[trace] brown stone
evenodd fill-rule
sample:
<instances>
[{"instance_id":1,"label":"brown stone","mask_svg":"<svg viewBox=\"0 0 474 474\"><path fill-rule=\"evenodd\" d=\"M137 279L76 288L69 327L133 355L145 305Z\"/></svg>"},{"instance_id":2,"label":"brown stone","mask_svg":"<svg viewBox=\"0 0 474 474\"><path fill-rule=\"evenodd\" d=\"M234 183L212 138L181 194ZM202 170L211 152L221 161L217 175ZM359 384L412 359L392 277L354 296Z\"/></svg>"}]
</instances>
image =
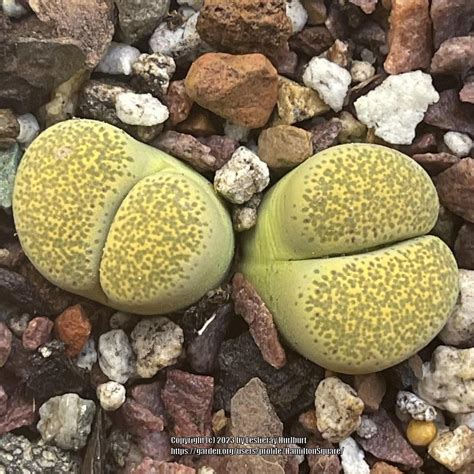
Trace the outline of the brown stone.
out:
<instances>
[{"instance_id":1,"label":"brown stone","mask_svg":"<svg viewBox=\"0 0 474 474\"><path fill-rule=\"evenodd\" d=\"M290 50L287 43L283 48L274 53L267 55L270 60L277 70L279 74L286 76L294 77L297 73L298 66L299 64L298 60L298 56L295 52Z\"/></svg>"},{"instance_id":2,"label":"brown stone","mask_svg":"<svg viewBox=\"0 0 474 474\"><path fill-rule=\"evenodd\" d=\"M396 467L387 463L383 462L376 462L372 467L370 471L370 474L401 474L404 472L402 471L401 471Z\"/></svg>"},{"instance_id":3,"label":"brown stone","mask_svg":"<svg viewBox=\"0 0 474 474\"><path fill-rule=\"evenodd\" d=\"M469 158L465 158L442 173L437 177L436 184L437 190L442 204L454 213L473 223L474 221L474 159Z\"/></svg>"},{"instance_id":4,"label":"brown stone","mask_svg":"<svg viewBox=\"0 0 474 474\"><path fill-rule=\"evenodd\" d=\"M0 367L4 366L10 354L12 346L12 333L8 327L5 323L0 321Z\"/></svg>"},{"instance_id":5,"label":"brown stone","mask_svg":"<svg viewBox=\"0 0 474 474\"><path fill-rule=\"evenodd\" d=\"M278 369L282 367L286 364L286 355L284 349L279 341L277 332L272 315L267 307L250 283L246 280L242 274L236 273L233 279L232 285L232 298L234 302L235 312L241 315L249 326L251 335L259 348L265 361L274 367Z\"/></svg>"},{"instance_id":6,"label":"brown stone","mask_svg":"<svg viewBox=\"0 0 474 474\"><path fill-rule=\"evenodd\" d=\"M331 47L327 50L327 59L334 63L335 63L344 68L348 67L352 59L352 52L349 46L349 43L341 40L336 40Z\"/></svg>"},{"instance_id":7,"label":"brown stone","mask_svg":"<svg viewBox=\"0 0 474 474\"><path fill-rule=\"evenodd\" d=\"M44 344L49 340L54 324L49 318L43 317L36 317L31 320L22 336L23 347L28 350L35 351L39 347Z\"/></svg>"},{"instance_id":8,"label":"brown stone","mask_svg":"<svg viewBox=\"0 0 474 474\"><path fill-rule=\"evenodd\" d=\"M214 379L211 377L192 374L178 370L170 370L167 374L167 378L166 383L162 391L162 398L168 417L171 421L170 434L177 437L210 436L212 432L212 412L214 389ZM208 446L207 442L201 445Z\"/></svg>"},{"instance_id":9,"label":"brown stone","mask_svg":"<svg viewBox=\"0 0 474 474\"><path fill-rule=\"evenodd\" d=\"M292 36L289 42L291 49L297 52L311 57L319 55L328 49L333 44L334 39L329 30L323 26L316 26L312 27L307 27L297 34Z\"/></svg>"},{"instance_id":10,"label":"brown stone","mask_svg":"<svg viewBox=\"0 0 474 474\"><path fill-rule=\"evenodd\" d=\"M434 47L437 49L443 42L452 37L457 36L463 36L469 34L474 18L474 3L470 0L432 0L430 12L433 24Z\"/></svg>"},{"instance_id":11,"label":"brown stone","mask_svg":"<svg viewBox=\"0 0 474 474\"><path fill-rule=\"evenodd\" d=\"M466 103L460 102L459 98L458 91L454 89L450 89L440 92L440 99L437 103L430 105L424 117L424 122L428 124L433 125L442 129L450 130L460 132L464 132L474 137L474 105Z\"/></svg>"},{"instance_id":12,"label":"brown stone","mask_svg":"<svg viewBox=\"0 0 474 474\"><path fill-rule=\"evenodd\" d=\"M176 128L179 132L186 133L197 137L214 135L220 132L211 118L211 113L199 107L194 107L188 117L177 125Z\"/></svg>"},{"instance_id":13,"label":"brown stone","mask_svg":"<svg viewBox=\"0 0 474 474\"><path fill-rule=\"evenodd\" d=\"M212 417L212 430L214 434L218 435L223 433L227 426L229 421L223 409L221 409L214 413Z\"/></svg>"},{"instance_id":14,"label":"brown stone","mask_svg":"<svg viewBox=\"0 0 474 474\"><path fill-rule=\"evenodd\" d=\"M412 156L416 154L422 154L429 153L437 151L437 138L434 133L428 132L418 137L414 140L412 144L400 150L409 155Z\"/></svg>"},{"instance_id":15,"label":"brown stone","mask_svg":"<svg viewBox=\"0 0 474 474\"><path fill-rule=\"evenodd\" d=\"M229 161L232 155L239 146L239 142L231 138L226 136L216 135L212 135L207 137L200 137L199 141L211 149L210 153L215 157L216 161L216 168L219 169L228 161Z\"/></svg>"},{"instance_id":16,"label":"brown stone","mask_svg":"<svg viewBox=\"0 0 474 474\"><path fill-rule=\"evenodd\" d=\"M199 171L212 171L218 169L216 159L211 153L211 149L207 146L203 144L191 135L181 133L169 130L160 135L153 141L153 145L169 154L186 162Z\"/></svg>"},{"instance_id":17,"label":"brown stone","mask_svg":"<svg viewBox=\"0 0 474 474\"><path fill-rule=\"evenodd\" d=\"M426 171L432 175L435 175L447 169L460 161L460 158L456 156L449 153L442 152L440 153L432 153L416 154L412 157L414 161L421 165Z\"/></svg>"},{"instance_id":18,"label":"brown stone","mask_svg":"<svg viewBox=\"0 0 474 474\"><path fill-rule=\"evenodd\" d=\"M450 74L455 73L460 73L474 66L474 36L465 36L459 37L451 38L442 43L440 47L433 56L431 64L431 72L434 73Z\"/></svg>"},{"instance_id":19,"label":"brown stone","mask_svg":"<svg viewBox=\"0 0 474 474\"><path fill-rule=\"evenodd\" d=\"M459 94L459 99L463 102L474 104L474 81L465 84L461 90Z\"/></svg>"},{"instance_id":20,"label":"brown stone","mask_svg":"<svg viewBox=\"0 0 474 474\"><path fill-rule=\"evenodd\" d=\"M386 392L386 381L382 374L378 373L370 373L372 374L358 375L354 376L354 386L359 397L364 403L364 412L374 412L378 410Z\"/></svg>"},{"instance_id":21,"label":"brown stone","mask_svg":"<svg viewBox=\"0 0 474 474\"><path fill-rule=\"evenodd\" d=\"M321 435L317 427L317 421L315 409L311 409L299 415L298 419L299 423L303 426L304 429L310 433L316 434L320 437Z\"/></svg>"},{"instance_id":22,"label":"brown stone","mask_svg":"<svg viewBox=\"0 0 474 474\"><path fill-rule=\"evenodd\" d=\"M459 267L470 270L474 270L474 224L466 223L460 229L455 242L454 249L455 256Z\"/></svg>"},{"instance_id":23,"label":"brown stone","mask_svg":"<svg viewBox=\"0 0 474 474\"><path fill-rule=\"evenodd\" d=\"M431 26L431 21L429 13L429 0L392 0L392 8L390 16L389 45L389 53L384 64L385 70L390 74L396 74L429 67L432 53Z\"/></svg>"},{"instance_id":24,"label":"brown stone","mask_svg":"<svg viewBox=\"0 0 474 474\"><path fill-rule=\"evenodd\" d=\"M58 336L66 345L66 353L70 356L74 356L79 354L86 343L90 335L92 327L89 319L84 309L81 305L76 305L66 309L55 321L55 329Z\"/></svg>"},{"instance_id":25,"label":"brown stone","mask_svg":"<svg viewBox=\"0 0 474 474\"><path fill-rule=\"evenodd\" d=\"M10 109L0 109L0 150L8 149L16 143L16 138L20 131L20 127L16 117Z\"/></svg>"},{"instance_id":26,"label":"brown stone","mask_svg":"<svg viewBox=\"0 0 474 474\"><path fill-rule=\"evenodd\" d=\"M169 111L169 119L172 125L176 125L179 123L184 121L190 114L193 102L186 93L184 79L179 81L171 81L167 92L166 101Z\"/></svg>"},{"instance_id":27,"label":"brown stone","mask_svg":"<svg viewBox=\"0 0 474 474\"><path fill-rule=\"evenodd\" d=\"M258 155L261 160L267 163L268 166L273 169L287 169L299 165L313 154L312 134L306 130L290 125L281 125L265 129L260 135L258 141Z\"/></svg>"},{"instance_id":28,"label":"brown stone","mask_svg":"<svg viewBox=\"0 0 474 474\"><path fill-rule=\"evenodd\" d=\"M334 454L329 455L325 454L308 454L306 456L310 470L310 474L340 474L342 470L340 460L338 455ZM306 447L311 449L320 448L327 449L336 448L333 444L325 440L316 440L315 438L311 438L307 443Z\"/></svg>"},{"instance_id":29,"label":"brown stone","mask_svg":"<svg viewBox=\"0 0 474 474\"><path fill-rule=\"evenodd\" d=\"M306 10L308 14L308 25L319 25L324 23L327 17L327 9L324 0L302 0L303 5Z\"/></svg>"},{"instance_id":30,"label":"brown stone","mask_svg":"<svg viewBox=\"0 0 474 474\"><path fill-rule=\"evenodd\" d=\"M255 0L205 0L197 22L197 29L200 36L203 40L217 49L237 53L244 53L259 52L266 53L273 52L281 48L289 38L292 32L291 22L286 15L284 0L267 0L263 2L255 2Z\"/></svg>"},{"instance_id":31,"label":"brown stone","mask_svg":"<svg viewBox=\"0 0 474 474\"><path fill-rule=\"evenodd\" d=\"M339 135L343 128L341 121L337 119L332 119L334 120L324 122L316 125L310 129L312 134L313 152L315 154L321 151L337 144Z\"/></svg>"},{"instance_id":32,"label":"brown stone","mask_svg":"<svg viewBox=\"0 0 474 474\"><path fill-rule=\"evenodd\" d=\"M359 6L364 13L369 14L373 13L375 11L378 1L379 0L348 0L353 4Z\"/></svg>"},{"instance_id":33,"label":"brown stone","mask_svg":"<svg viewBox=\"0 0 474 474\"><path fill-rule=\"evenodd\" d=\"M148 408L132 399L127 399L123 405L116 411L112 415L118 425L125 430L138 437L143 438L154 432L161 432L165 426L162 418L153 414Z\"/></svg>"},{"instance_id":34,"label":"brown stone","mask_svg":"<svg viewBox=\"0 0 474 474\"><path fill-rule=\"evenodd\" d=\"M197 59L192 65L185 80L186 92L193 100L203 107L237 124L252 128L262 127L268 120L277 101L278 83L277 71L262 54L241 55L235 56L222 53L208 53Z\"/></svg>"}]
</instances>

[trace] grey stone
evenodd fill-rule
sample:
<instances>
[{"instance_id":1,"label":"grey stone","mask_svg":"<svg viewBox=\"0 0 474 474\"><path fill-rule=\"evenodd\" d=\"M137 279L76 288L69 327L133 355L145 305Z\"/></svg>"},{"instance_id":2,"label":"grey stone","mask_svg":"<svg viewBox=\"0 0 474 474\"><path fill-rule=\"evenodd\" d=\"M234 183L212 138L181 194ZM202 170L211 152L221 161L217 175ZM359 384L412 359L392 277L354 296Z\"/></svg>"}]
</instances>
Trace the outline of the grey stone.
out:
<instances>
[{"instance_id":1,"label":"grey stone","mask_svg":"<svg viewBox=\"0 0 474 474\"><path fill-rule=\"evenodd\" d=\"M22 153L21 148L16 144L8 150L4 151L0 151L0 208L7 209L11 208L12 204L12 197L14 181L17 169Z\"/></svg>"},{"instance_id":2,"label":"grey stone","mask_svg":"<svg viewBox=\"0 0 474 474\"><path fill-rule=\"evenodd\" d=\"M107 332L101 335L99 339L98 349L99 353L98 359L100 368L109 379L119 383L125 383L135 371L135 358L126 333L121 329L115 329Z\"/></svg>"}]
</instances>

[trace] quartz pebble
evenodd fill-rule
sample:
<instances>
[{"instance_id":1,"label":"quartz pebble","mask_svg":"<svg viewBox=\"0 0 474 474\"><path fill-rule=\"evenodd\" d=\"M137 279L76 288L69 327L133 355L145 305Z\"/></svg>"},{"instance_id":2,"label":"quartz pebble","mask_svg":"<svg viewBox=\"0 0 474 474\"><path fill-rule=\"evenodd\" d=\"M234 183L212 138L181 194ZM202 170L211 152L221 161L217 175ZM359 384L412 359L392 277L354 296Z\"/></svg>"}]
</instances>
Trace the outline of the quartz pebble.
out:
<instances>
[{"instance_id":1,"label":"quartz pebble","mask_svg":"<svg viewBox=\"0 0 474 474\"><path fill-rule=\"evenodd\" d=\"M14 18L19 18L27 14L28 10L23 3L19 0L3 0L1 5L4 13L6 16Z\"/></svg>"},{"instance_id":2,"label":"quartz pebble","mask_svg":"<svg viewBox=\"0 0 474 474\"><path fill-rule=\"evenodd\" d=\"M435 406L451 413L466 413L474 411L474 348L466 349L459 349L448 346L438 346L433 353L431 361L424 364L423 369L423 374L421 379L415 388L415 392L423 399Z\"/></svg>"},{"instance_id":3,"label":"quartz pebble","mask_svg":"<svg viewBox=\"0 0 474 474\"><path fill-rule=\"evenodd\" d=\"M427 452L438 462L446 467L451 471L455 472L459 471L464 467L474 462L474 431L465 425L461 425L454 430L449 432L440 434L430 445Z\"/></svg>"},{"instance_id":4,"label":"quartz pebble","mask_svg":"<svg viewBox=\"0 0 474 474\"><path fill-rule=\"evenodd\" d=\"M196 54L201 46L202 41L197 31L196 24L200 13L195 13L184 21L182 25L176 28L165 22L161 23L154 32L149 41L150 48L155 53L160 53L172 57L176 60L187 59L192 59Z\"/></svg>"},{"instance_id":5,"label":"quartz pebble","mask_svg":"<svg viewBox=\"0 0 474 474\"><path fill-rule=\"evenodd\" d=\"M157 125L163 123L168 119L169 115L168 109L156 98L149 94L138 94L131 92L124 92L117 95L115 106L117 116L122 122L130 125L149 126Z\"/></svg>"},{"instance_id":6,"label":"quartz pebble","mask_svg":"<svg viewBox=\"0 0 474 474\"><path fill-rule=\"evenodd\" d=\"M292 34L295 34L303 30L305 26L308 19L308 14L300 0L285 0L286 8L286 16L290 19L292 26Z\"/></svg>"},{"instance_id":7,"label":"quartz pebble","mask_svg":"<svg viewBox=\"0 0 474 474\"><path fill-rule=\"evenodd\" d=\"M389 52L384 64L385 71L391 74L398 74L415 70L427 68L430 64L432 51L431 28L431 20L429 12L429 0L391 0L390 27L389 37L390 45Z\"/></svg>"},{"instance_id":8,"label":"quartz pebble","mask_svg":"<svg viewBox=\"0 0 474 474\"><path fill-rule=\"evenodd\" d=\"M372 78L375 74L375 68L369 62L363 61L354 60L352 62L350 72L353 82L358 83L364 82Z\"/></svg>"},{"instance_id":9,"label":"quartz pebble","mask_svg":"<svg viewBox=\"0 0 474 474\"><path fill-rule=\"evenodd\" d=\"M232 218L234 230L238 232L242 232L250 229L256 225L258 214L258 207L260 204L262 197L260 193L258 193L253 195L251 199L245 203L241 205L237 205L233 207L232 212Z\"/></svg>"},{"instance_id":10,"label":"quartz pebble","mask_svg":"<svg viewBox=\"0 0 474 474\"><path fill-rule=\"evenodd\" d=\"M21 144L26 148L38 135L40 131L40 126L35 116L30 113L26 113L28 114L18 115L17 119L20 126L20 131L16 139Z\"/></svg>"},{"instance_id":11,"label":"quartz pebble","mask_svg":"<svg viewBox=\"0 0 474 474\"><path fill-rule=\"evenodd\" d=\"M253 195L262 191L268 186L270 179L268 166L255 154L246 147L239 147L233 154L230 160L220 169L216 173L214 181L214 186L217 192L223 195L229 201L236 204L242 204L250 200Z\"/></svg>"},{"instance_id":12,"label":"quartz pebble","mask_svg":"<svg viewBox=\"0 0 474 474\"><path fill-rule=\"evenodd\" d=\"M415 136L415 128L422 120L429 105L439 101L439 95L433 87L431 76L420 71L415 71L388 77L380 86L355 101L354 105L358 119L369 127L374 128L376 135L391 144L411 144Z\"/></svg>"},{"instance_id":13,"label":"quartz pebble","mask_svg":"<svg viewBox=\"0 0 474 474\"><path fill-rule=\"evenodd\" d=\"M85 310L81 305L76 305L66 309L55 321L55 329L59 339L65 343L67 349L66 351L69 356L75 356L79 354L89 338L92 328L92 326Z\"/></svg>"},{"instance_id":14,"label":"quartz pebble","mask_svg":"<svg viewBox=\"0 0 474 474\"><path fill-rule=\"evenodd\" d=\"M184 340L182 329L172 321L165 317L155 317L151 318L145 318L138 322L131 334L131 343L137 358L136 365L136 370L139 376L146 378L151 378L160 370L175 363L181 354Z\"/></svg>"},{"instance_id":15,"label":"quartz pebble","mask_svg":"<svg viewBox=\"0 0 474 474\"><path fill-rule=\"evenodd\" d=\"M474 345L474 271L461 269L459 270L460 296L456 305L451 315L446 324L438 336L445 344L455 346L461 346L470 347Z\"/></svg>"},{"instance_id":16,"label":"quartz pebble","mask_svg":"<svg viewBox=\"0 0 474 474\"><path fill-rule=\"evenodd\" d=\"M97 396L100 402L102 408L107 411L113 411L118 409L125 402L126 398L126 391L124 386L116 382L111 381L101 384L97 387Z\"/></svg>"},{"instance_id":17,"label":"quartz pebble","mask_svg":"<svg viewBox=\"0 0 474 474\"><path fill-rule=\"evenodd\" d=\"M29 322L27 327L22 336L23 347L28 350L33 351L48 341L50 337L54 324L49 318L45 317L36 317Z\"/></svg>"},{"instance_id":18,"label":"quartz pebble","mask_svg":"<svg viewBox=\"0 0 474 474\"><path fill-rule=\"evenodd\" d=\"M396 404L402 415L403 414L408 414L412 419L420 421L435 421L437 413L436 409L414 394L407 391L399 391L397 395Z\"/></svg>"},{"instance_id":19,"label":"quartz pebble","mask_svg":"<svg viewBox=\"0 0 474 474\"><path fill-rule=\"evenodd\" d=\"M121 329L115 329L102 334L99 338L98 351L99 353L98 358L100 367L103 372L109 379L122 384L126 382L135 372L135 358L126 333Z\"/></svg>"},{"instance_id":20,"label":"quartz pebble","mask_svg":"<svg viewBox=\"0 0 474 474\"><path fill-rule=\"evenodd\" d=\"M336 377L329 377L320 382L315 393L315 402L317 423L318 429L321 433L323 438L333 442L339 442L346 438L357 429L361 422L361 415L364 408L364 404L352 387L346 384Z\"/></svg>"},{"instance_id":21,"label":"quartz pebble","mask_svg":"<svg viewBox=\"0 0 474 474\"><path fill-rule=\"evenodd\" d=\"M169 87L170 81L175 72L176 68L175 62L173 58L160 53L144 54L140 55L133 65L132 70L132 86L138 91L144 93L149 93L157 97L162 98L166 96Z\"/></svg>"},{"instance_id":22,"label":"quartz pebble","mask_svg":"<svg viewBox=\"0 0 474 474\"><path fill-rule=\"evenodd\" d=\"M98 361L98 356L95 345L95 342L93 338L90 338L83 347L81 351L75 359L75 362L78 367L91 372L93 365Z\"/></svg>"},{"instance_id":23,"label":"quartz pebble","mask_svg":"<svg viewBox=\"0 0 474 474\"><path fill-rule=\"evenodd\" d=\"M141 54L138 49L127 44L112 42L104 56L96 68L96 72L100 72L108 74L113 74L117 75L122 74L127 76L131 74L133 65L137 60Z\"/></svg>"},{"instance_id":24,"label":"quartz pebble","mask_svg":"<svg viewBox=\"0 0 474 474\"><path fill-rule=\"evenodd\" d=\"M324 58L314 57L310 61L303 75L303 80L305 85L317 91L324 102L337 112L341 110L351 82L351 75L347 70L336 64L331 62Z\"/></svg>"},{"instance_id":25,"label":"quartz pebble","mask_svg":"<svg viewBox=\"0 0 474 474\"><path fill-rule=\"evenodd\" d=\"M39 409L40 418L37 427L44 441L55 445L63 449L77 450L83 448L86 444L96 409L93 401L80 398L76 393L68 393L63 395L54 397L45 402Z\"/></svg>"},{"instance_id":26,"label":"quartz pebble","mask_svg":"<svg viewBox=\"0 0 474 474\"><path fill-rule=\"evenodd\" d=\"M467 134L456 132L450 132L446 133L443 138L444 142L449 149L453 153L457 156L462 158L468 156L473 146L473 140Z\"/></svg>"},{"instance_id":27,"label":"quartz pebble","mask_svg":"<svg viewBox=\"0 0 474 474\"><path fill-rule=\"evenodd\" d=\"M352 437L347 437L339 442L339 447L343 450L341 456L341 462L344 474L370 474L370 470L369 466L365 460L365 455L363 451Z\"/></svg>"}]
</instances>

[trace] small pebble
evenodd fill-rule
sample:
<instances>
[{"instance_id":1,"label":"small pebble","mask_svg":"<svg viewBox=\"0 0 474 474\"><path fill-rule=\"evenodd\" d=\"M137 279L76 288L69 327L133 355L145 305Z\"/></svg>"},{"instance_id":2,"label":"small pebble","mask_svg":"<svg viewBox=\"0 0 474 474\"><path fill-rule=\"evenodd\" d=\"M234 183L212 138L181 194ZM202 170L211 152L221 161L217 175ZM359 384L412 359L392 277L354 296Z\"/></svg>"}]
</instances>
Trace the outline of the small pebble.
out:
<instances>
[{"instance_id":1,"label":"small pebble","mask_svg":"<svg viewBox=\"0 0 474 474\"><path fill-rule=\"evenodd\" d=\"M413 446L424 447L428 446L432 442L436 436L437 432L437 428L435 424L431 421L425 421L411 420L407 428L406 434L408 440Z\"/></svg>"},{"instance_id":2,"label":"small pebble","mask_svg":"<svg viewBox=\"0 0 474 474\"><path fill-rule=\"evenodd\" d=\"M148 126L158 125L166 121L169 116L168 108L161 103L158 99L149 94L138 94L131 92L125 92L118 94L116 99L115 108L117 116L123 123L131 125Z\"/></svg>"},{"instance_id":3,"label":"small pebble","mask_svg":"<svg viewBox=\"0 0 474 474\"><path fill-rule=\"evenodd\" d=\"M375 69L369 62L353 60L351 67L350 72L352 79L352 81L356 83L360 83L368 80L372 78L375 74Z\"/></svg>"},{"instance_id":4,"label":"small pebble","mask_svg":"<svg viewBox=\"0 0 474 474\"><path fill-rule=\"evenodd\" d=\"M361 423L359 426L356 431L357 435L365 439L369 439L373 437L377 434L378 430L377 425L369 418L365 415L362 415L361 419Z\"/></svg>"},{"instance_id":5,"label":"small pebble","mask_svg":"<svg viewBox=\"0 0 474 474\"><path fill-rule=\"evenodd\" d=\"M138 322L131 334L131 343L137 358L136 367L138 375L144 378L151 378L162 368L175 364L182 352L184 339L182 328L164 316L149 318L145 318Z\"/></svg>"},{"instance_id":6,"label":"small pebble","mask_svg":"<svg viewBox=\"0 0 474 474\"><path fill-rule=\"evenodd\" d=\"M7 150L0 150L0 209L10 209L12 205L12 199L14 183L17 170L22 154L21 149L16 142L14 145Z\"/></svg>"},{"instance_id":7,"label":"small pebble","mask_svg":"<svg viewBox=\"0 0 474 474\"><path fill-rule=\"evenodd\" d=\"M93 338L89 338L82 350L75 359L75 362L78 367L91 372L93 365L98 361L98 356L95 345L95 342Z\"/></svg>"},{"instance_id":8,"label":"small pebble","mask_svg":"<svg viewBox=\"0 0 474 474\"><path fill-rule=\"evenodd\" d=\"M140 55L137 61L133 64L132 71L133 76L132 81L132 86L138 91L144 93L149 93L157 97L162 98L166 96L169 87L170 81L176 69L175 61L172 57L159 53L145 54Z\"/></svg>"},{"instance_id":9,"label":"small pebble","mask_svg":"<svg viewBox=\"0 0 474 474\"><path fill-rule=\"evenodd\" d=\"M295 34L303 30L307 22L308 18L308 14L306 10L302 4L300 0L286 0L286 14L289 18L291 22L292 26L292 34Z\"/></svg>"},{"instance_id":10,"label":"small pebble","mask_svg":"<svg viewBox=\"0 0 474 474\"><path fill-rule=\"evenodd\" d=\"M35 351L39 347L44 344L49 340L54 325L53 321L46 317L36 317L29 322L27 327L23 333L22 337L23 347L30 351Z\"/></svg>"},{"instance_id":11,"label":"small pebble","mask_svg":"<svg viewBox=\"0 0 474 474\"><path fill-rule=\"evenodd\" d=\"M98 352L98 357L99 365L104 374L111 380L123 384L135 373L135 359L133 351L126 334L122 329L114 329L103 334L99 337Z\"/></svg>"},{"instance_id":12,"label":"small pebble","mask_svg":"<svg viewBox=\"0 0 474 474\"><path fill-rule=\"evenodd\" d=\"M6 16L14 18L19 18L27 14L28 10L24 6L19 0L3 0L2 5L3 11Z\"/></svg>"},{"instance_id":13,"label":"small pebble","mask_svg":"<svg viewBox=\"0 0 474 474\"><path fill-rule=\"evenodd\" d=\"M250 200L253 195L262 191L268 186L270 179L268 166L254 153L245 147L239 147L233 154L230 160L221 168L215 173L214 185L215 189L228 200L235 204L242 204Z\"/></svg>"},{"instance_id":14,"label":"small pebble","mask_svg":"<svg viewBox=\"0 0 474 474\"><path fill-rule=\"evenodd\" d=\"M241 205L237 205L233 207L232 212L232 218L234 230L238 232L242 232L250 229L256 225L258 214L258 207L260 204L262 197L260 193L256 193L258 194L253 195L251 199L245 203Z\"/></svg>"},{"instance_id":15,"label":"small pebble","mask_svg":"<svg viewBox=\"0 0 474 474\"><path fill-rule=\"evenodd\" d=\"M378 410L386 392L386 382L384 376L380 373L370 373L372 374L356 375L354 377L354 386L360 399L364 402L364 410L367 412L374 412Z\"/></svg>"},{"instance_id":16,"label":"small pebble","mask_svg":"<svg viewBox=\"0 0 474 474\"><path fill-rule=\"evenodd\" d=\"M107 51L94 71L110 74L119 75L130 75L132 71L132 67L139 57L141 53L138 49L127 44L112 42L107 50Z\"/></svg>"},{"instance_id":17,"label":"small pebble","mask_svg":"<svg viewBox=\"0 0 474 474\"><path fill-rule=\"evenodd\" d=\"M106 411L112 411L116 410L121 406L122 406L126 399L126 391L124 386L114 381L110 381L105 383L98 386L96 390L97 392L97 396L100 402L101 407Z\"/></svg>"},{"instance_id":18,"label":"small pebble","mask_svg":"<svg viewBox=\"0 0 474 474\"><path fill-rule=\"evenodd\" d=\"M20 125L14 113L9 109L0 109L0 150L7 150L11 148L15 143L20 130Z\"/></svg>"},{"instance_id":19,"label":"small pebble","mask_svg":"<svg viewBox=\"0 0 474 474\"><path fill-rule=\"evenodd\" d=\"M95 404L92 400L88 400L81 398L75 393L69 393L59 396L53 397L41 405L39 412L40 419L37 426L43 440L48 443L53 444L63 449L79 450L86 445L88 436L90 432L96 409Z\"/></svg>"},{"instance_id":20,"label":"small pebble","mask_svg":"<svg viewBox=\"0 0 474 474\"><path fill-rule=\"evenodd\" d=\"M370 470L369 466L365 460L365 454L353 438L347 437L339 442L339 447L343 450L341 456L341 462L344 474L370 474Z\"/></svg>"},{"instance_id":21,"label":"small pebble","mask_svg":"<svg viewBox=\"0 0 474 474\"><path fill-rule=\"evenodd\" d=\"M337 112L343 108L344 100L346 96L352 80L350 73L342 67L323 58L315 57L310 60L303 76L303 81L305 85L317 91L324 102Z\"/></svg>"},{"instance_id":22,"label":"small pebble","mask_svg":"<svg viewBox=\"0 0 474 474\"><path fill-rule=\"evenodd\" d=\"M226 136L232 139L242 143L247 143L251 129L242 125L234 124L226 120L224 126L224 131Z\"/></svg>"},{"instance_id":23,"label":"small pebble","mask_svg":"<svg viewBox=\"0 0 474 474\"><path fill-rule=\"evenodd\" d=\"M17 118L20 126L20 130L19 134L16 139L21 144L26 147L39 135L40 129L39 123L34 115L30 113L19 115Z\"/></svg>"},{"instance_id":24,"label":"small pebble","mask_svg":"<svg viewBox=\"0 0 474 474\"><path fill-rule=\"evenodd\" d=\"M402 414L407 414L415 420L428 422L436 420L437 410L414 394L407 391L398 391L396 403L398 408Z\"/></svg>"},{"instance_id":25,"label":"small pebble","mask_svg":"<svg viewBox=\"0 0 474 474\"><path fill-rule=\"evenodd\" d=\"M190 98L187 94L185 88L184 79L179 81L172 81L169 85L166 98L166 103L168 107L170 116L169 118L172 125L176 125L187 119L190 114L194 102Z\"/></svg>"},{"instance_id":26,"label":"small pebble","mask_svg":"<svg viewBox=\"0 0 474 474\"><path fill-rule=\"evenodd\" d=\"M468 156L473 146L473 140L467 134L456 132L450 132L446 133L443 138L444 142L449 149L453 153L457 156L461 158Z\"/></svg>"},{"instance_id":27,"label":"small pebble","mask_svg":"<svg viewBox=\"0 0 474 474\"><path fill-rule=\"evenodd\" d=\"M2 417L6 414L8 407L8 395L2 385L0 385L0 417Z\"/></svg>"},{"instance_id":28,"label":"small pebble","mask_svg":"<svg viewBox=\"0 0 474 474\"><path fill-rule=\"evenodd\" d=\"M337 65L341 66L343 68L347 68L351 61L351 57L352 51L349 47L349 45L347 42L336 39L333 44L322 57Z\"/></svg>"},{"instance_id":29,"label":"small pebble","mask_svg":"<svg viewBox=\"0 0 474 474\"><path fill-rule=\"evenodd\" d=\"M0 367L4 366L10 354L12 346L12 333L6 324L0 321Z\"/></svg>"},{"instance_id":30,"label":"small pebble","mask_svg":"<svg viewBox=\"0 0 474 474\"><path fill-rule=\"evenodd\" d=\"M76 305L66 309L55 321L55 330L59 338L66 346L66 353L71 357L78 355L81 351L89 338L92 328L90 321L84 309L81 305Z\"/></svg>"}]
</instances>

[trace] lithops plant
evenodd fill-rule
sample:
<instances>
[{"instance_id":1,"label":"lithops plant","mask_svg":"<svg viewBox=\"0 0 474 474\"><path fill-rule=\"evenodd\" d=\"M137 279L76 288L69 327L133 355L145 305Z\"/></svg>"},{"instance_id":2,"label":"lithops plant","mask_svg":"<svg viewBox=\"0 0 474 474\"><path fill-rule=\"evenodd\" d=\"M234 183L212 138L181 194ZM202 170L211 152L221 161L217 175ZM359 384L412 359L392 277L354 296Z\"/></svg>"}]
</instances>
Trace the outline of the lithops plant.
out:
<instances>
[{"instance_id":1,"label":"lithops plant","mask_svg":"<svg viewBox=\"0 0 474 474\"><path fill-rule=\"evenodd\" d=\"M439 207L436 191L428 175L412 160L399 152L382 146L362 144L349 144L330 148L312 157L279 181L266 195L260 208L257 226L245 235L241 270L252 283L272 312L280 332L293 348L312 361L334 371L345 373L365 373L382 370L407 358L427 344L441 330L456 302L458 291L457 266L449 248L435 236L424 236L435 224Z\"/></svg>"},{"instance_id":2,"label":"lithops plant","mask_svg":"<svg viewBox=\"0 0 474 474\"><path fill-rule=\"evenodd\" d=\"M137 141L118 128L93 120L70 120L50 127L30 145L20 165L14 186L13 207L16 226L23 249L36 268L51 282L64 289L122 310L140 314L163 314L188 306L220 283L227 271L233 255L234 239L230 217L208 181L185 164L150 146Z\"/></svg>"}]
</instances>

